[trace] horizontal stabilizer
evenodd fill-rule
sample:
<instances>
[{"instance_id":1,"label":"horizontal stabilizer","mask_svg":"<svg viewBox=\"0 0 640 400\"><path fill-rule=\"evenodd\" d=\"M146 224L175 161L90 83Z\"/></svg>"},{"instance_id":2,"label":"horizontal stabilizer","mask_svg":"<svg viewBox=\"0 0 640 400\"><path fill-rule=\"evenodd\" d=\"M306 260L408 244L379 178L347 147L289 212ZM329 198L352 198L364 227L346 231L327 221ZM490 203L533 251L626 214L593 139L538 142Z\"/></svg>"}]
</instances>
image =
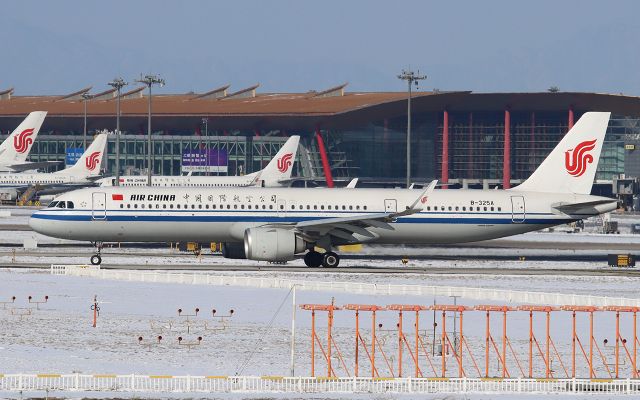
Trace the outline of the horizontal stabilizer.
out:
<instances>
[{"instance_id":1,"label":"horizontal stabilizer","mask_svg":"<svg viewBox=\"0 0 640 400\"><path fill-rule=\"evenodd\" d=\"M593 213L599 206L610 205L615 209L617 205L617 201L612 199L605 199L599 200L575 203L568 203L552 206L554 209L563 213L571 215L572 214L586 214Z\"/></svg>"},{"instance_id":2,"label":"horizontal stabilizer","mask_svg":"<svg viewBox=\"0 0 640 400\"><path fill-rule=\"evenodd\" d=\"M20 164L10 165L9 168L16 172L22 172L31 170L35 170L57 165L63 162L63 160L58 161L52 161L30 162Z\"/></svg>"}]
</instances>

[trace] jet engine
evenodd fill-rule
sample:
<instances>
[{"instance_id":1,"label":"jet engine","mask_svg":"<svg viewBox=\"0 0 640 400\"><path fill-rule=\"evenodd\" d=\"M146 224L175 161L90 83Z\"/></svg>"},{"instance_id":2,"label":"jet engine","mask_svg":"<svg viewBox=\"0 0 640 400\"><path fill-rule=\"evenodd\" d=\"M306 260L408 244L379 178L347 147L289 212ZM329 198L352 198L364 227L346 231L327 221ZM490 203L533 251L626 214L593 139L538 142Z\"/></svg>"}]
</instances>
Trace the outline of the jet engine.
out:
<instances>
[{"instance_id":1,"label":"jet engine","mask_svg":"<svg viewBox=\"0 0 640 400\"><path fill-rule=\"evenodd\" d=\"M247 259L262 261L287 261L295 258L295 254L304 252L307 247L305 241L294 233L292 230L277 228L258 227L245 230L244 237L244 249Z\"/></svg>"}]
</instances>

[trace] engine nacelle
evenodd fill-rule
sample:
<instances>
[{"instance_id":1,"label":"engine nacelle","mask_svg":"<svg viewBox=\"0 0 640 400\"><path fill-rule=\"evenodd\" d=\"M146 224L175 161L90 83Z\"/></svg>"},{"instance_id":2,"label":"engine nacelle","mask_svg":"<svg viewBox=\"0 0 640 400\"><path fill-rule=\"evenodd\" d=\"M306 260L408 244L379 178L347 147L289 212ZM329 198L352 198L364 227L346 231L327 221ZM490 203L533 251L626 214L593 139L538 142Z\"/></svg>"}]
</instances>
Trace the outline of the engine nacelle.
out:
<instances>
[{"instance_id":1,"label":"engine nacelle","mask_svg":"<svg viewBox=\"0 0 640 400\"><path fill-rule=\"evenodd\" d=\"M258 227L245 230L244 237L244 249L247 259L262 261L287 261L295 258L295 254L306 251L306 244L304 240L296 235L293 231L279 228L268 228Z\"/></svg>"},{"instance_id":2,"label":"engine nacelle","mask_svg":"<svg viewBox=\"0 0 640 400\"><path fill-rule=\"evenodd\" d=\"M222 243L222 253L223 257L231 259L246 259L245 251L244 247L242 243Z\"/></svg>"}]
</instances>

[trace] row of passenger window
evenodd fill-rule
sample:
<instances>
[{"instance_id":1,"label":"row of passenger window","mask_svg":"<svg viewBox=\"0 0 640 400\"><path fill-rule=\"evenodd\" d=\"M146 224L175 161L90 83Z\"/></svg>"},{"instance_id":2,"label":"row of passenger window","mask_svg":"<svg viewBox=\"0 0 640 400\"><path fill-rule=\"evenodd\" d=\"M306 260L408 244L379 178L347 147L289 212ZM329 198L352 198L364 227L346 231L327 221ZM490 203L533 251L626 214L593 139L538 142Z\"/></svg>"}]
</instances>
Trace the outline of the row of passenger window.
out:
<instances>
[{"instance_id":1,"label":"row of passenger window","mask_svg":"<svg viewBox=\"0 0 640 400\"><path fill-rule=\"evenodd\" d=\"M9 180L3 180L2 183L9 184L46 184L61 183L65 183L61 180L38 180L36 183L35 180L11 180L7 179Z\"/></svg>"},{"instance_id":2,"label":"row of passenger window","mask_svg":"<svg viewBox=\"0 0 640 400\"><path fill-rule=\"evenodd\" d=\"M180 183L156 183L152 185L155 187L238 187L244 185L238 184L202 184ZM149 186L145 183L124 183L120 186L133 187L142 187Z\"/></svg>"},{"instance_id":3,"label":"row of passenger window","mask_svg":"<svg viewBox=\"0 0 640 400\"><path fill-rule=\"evenodd\" d=\"M449 207L441 206L427 206L425 211L432 211L430 210L437 211L461 211L466 212L468 207L464 206L447 206ZM469 206L468 209L469 212L478 211L476 212L483 211L489 211L493 212L496 211L496 207L490 206L492 207L483 206L485 207L476 206L474 211L474 206ZM497 211L499 212L502 210L501 207L497 207Z\"/></svg>"},{"instance_id":4,"label":"row of passenger window","mask_svg":"<svg viewBox=\"0 0 640 400\"><path fill-rule=\"evenodd\" d=\"M330 205L324 206L326 205L309 205L298 205L298 209L302 210L304 209L309 210L313 209L314 210L326 210L324 209L331 210L367 210L367 206L365 205L361 207L360 205L350 205L348 206L344 205L340 206L336 205L334 206ZM296 206L291 204L291 210L295 210Z\"/></svg>"},{"instance_id":5,"label":"row of passenger window","mask_svg":"<svg viewBox=\"0 0 640 400\"><path fill-rule=\"evenodd\" d=\"M256 204L252 205L252 204L245 206L245 204L233 204L233 207L231 204L219 205L200 204L197 205L193 204L190 205L184 204L184 206L180 204L148 204L147 208L145 204L132 204L120 204L120 208L135 209L141 208L142 209L148 208L149 209L226 209L253 209L258 210L275 209L273 204L268 205L264 204L260 205ZM280 205L280 209L284 209L284 205Z\"/></svg>"},{"instance_id":6,"label":"row of passenger window","mask_svg":"<svg viewBox=\"0 0 640 400\"><path fill-rule=\"evenodd\" d=\"M147 204L136 204L120 204L120 208L135 209L188 209L235 209L274 210L274 204L265 205L267 204L232 204L221 205L197 204L185 205L177 204ZM340 210L340 206L308 205L304 206L299 204L299 209L314 210ZM341 206L341 210L367 210L367 206L353 205L346 206L345 205ZM285 209L284 203L277 206L281 210ZM291 210L296 210L296 206L291 204Z\"/></svg>"}]
</instances>

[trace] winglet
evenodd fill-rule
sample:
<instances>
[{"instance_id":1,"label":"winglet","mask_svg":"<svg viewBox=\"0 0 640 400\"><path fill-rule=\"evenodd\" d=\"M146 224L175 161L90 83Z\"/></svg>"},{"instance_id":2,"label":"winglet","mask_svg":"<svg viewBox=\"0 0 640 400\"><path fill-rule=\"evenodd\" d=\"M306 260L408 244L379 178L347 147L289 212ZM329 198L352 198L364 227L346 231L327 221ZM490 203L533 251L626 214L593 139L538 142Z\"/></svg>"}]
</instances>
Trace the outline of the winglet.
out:
<instances>
[{"instance_id":1,"label":"winglet","mask_svg":"<svg viewBox=\"0 0 640 400\"><path fill-rule=\"evenodd\" d=\"M350 189L355 188L358 182L358 178L353 178L345 188L349 188Z\"/></svg>"},{"instance_id":2,"label":"winglet","mask_svg":"<svg viewBox=\"0 0 640 400\"><path fill-rule=\"evenodd\" d=\"M423 207L424 203L426 203L428 196L430 196L433 192L434 191L438 181L437 180L433 180L414 202L410 207L409 209L414 210L422 210L424 206ZM416 206L420 205L421 206L417 207Z\"/></svg>"}]
</instances>

